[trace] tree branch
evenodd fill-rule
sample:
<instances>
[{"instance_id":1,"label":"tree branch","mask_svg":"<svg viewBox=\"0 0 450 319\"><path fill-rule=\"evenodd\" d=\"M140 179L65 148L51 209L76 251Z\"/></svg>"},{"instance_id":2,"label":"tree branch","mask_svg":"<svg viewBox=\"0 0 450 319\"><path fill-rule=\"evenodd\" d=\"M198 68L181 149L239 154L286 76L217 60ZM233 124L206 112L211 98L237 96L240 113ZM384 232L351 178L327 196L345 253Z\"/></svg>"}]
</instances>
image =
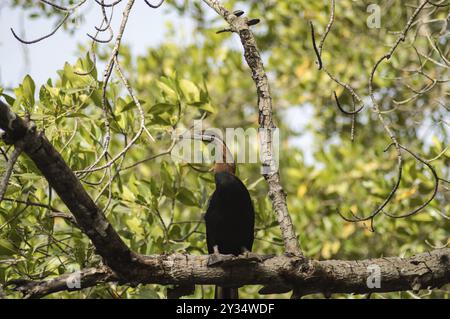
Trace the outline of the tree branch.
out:
<instances>
[{"instance_id":1,"label":"tree branch","mask_svg":"<svg viewBox=\"0 0 450 319\"><path fill-rule=\"evenodd\" d=\"M4 175L1 180L0 183L0 203L2 202L6 193L10 177L11 177L14 167L14 166L22 151L22 149L21 145L17 145L14 149L11 156L8 161L6 167Z\"/></svg>"},{"instance_id":2,"label":"tree branch","mask_svg":"<svg viewBox=\"0 0 450 319\"><path fill-rule=\"evenodd\" d=\"M141 283L150 284L189 286L195 284L206 284L217 285L224 284L237 286L258 284L264 286L259 293L265 294L286 292L294 288L297 296L321 293L328 295L335 293L352 293L359 294L426 289L440 287L450 282L450 248L444 248L421 254L408 258L391 257L353 261L337 260L304 262L303 258L299 256L261 256L262 262L250 261L242 257L235 257L225 265L221 267L207 267L207 256L184 255L180 254L147 256L144 261L147 266L139 275L142 279ZM76 289L67 285L73 275L69 274L51 280L39 281L11 282L16 288L30 298L40 297L55 292L65 290L77 290L110 281L122 283L127 283L105 268L82 270L78 275L81 281L81 288ZM380 281L380 287L369 287L368 283L373 269L379 269Z\"/></svg>"},{"instance_id":3,"label":"tree branch","mask_svg":"<svg viewBox=\"0 0 450 319\"><path fill-rule=\"evenodd\" d=\"M65 274L61 276L52 279L39 281L21 280L11 280L4 286L15 286L14 290L22 292L25 299L41 298L50 294L62 291L75 291L98 285L102 283L114 281L117 279L113 272L107 267L102 267L98 268L88 268L77 272Z\"/></svg>"}]
</instances>

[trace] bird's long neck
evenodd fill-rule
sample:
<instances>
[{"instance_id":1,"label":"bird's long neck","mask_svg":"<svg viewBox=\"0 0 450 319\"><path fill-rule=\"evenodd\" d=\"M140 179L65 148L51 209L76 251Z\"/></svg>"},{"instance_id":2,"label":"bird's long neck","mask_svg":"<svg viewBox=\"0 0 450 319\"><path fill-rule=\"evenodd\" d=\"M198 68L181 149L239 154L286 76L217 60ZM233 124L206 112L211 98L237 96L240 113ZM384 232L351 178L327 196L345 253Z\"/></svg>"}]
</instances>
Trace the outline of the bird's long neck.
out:
<instances>
[{"instance_id":1,"label":"bird's long neck","mask_svg":"<svg viewBox=\"0 0 450 319\"><path fill-rule=\"evenodd\" d=\"M216 147L216 151L220 151L221 158L217 159L213 168L213 172L216 174L222 172L226 172L235 175L236 167L233 156L231 152L228 148L224 141L219 137L214 134L212 135L202 130L201 134L195 134L191 136L192 139L210 142L210 143L214 143ZM216 153L216 157L218 154Z\"/></svg>"},{"instance_id":2,"label":"bird's long neck","mask_svg":"<svg viewBox=\"0 0 450 319\"><path fill-rule=\"evenodd\" d=\"M231 163L216 163L214 166L214 173L216 174L221 172L225 172L235 175L235 167L234 163L230 164Z\"/></svg>"},{"instance_id":3,"label":"bird's long neck","mask_svg":"<svg viewBox=\"0 0 450 319\"><path fill-rule=\"evenodd\" d=\"M221 141L222 145L222 159L221 161L217 161L214 166L214 173L226 172L235 175L236 171L236 166L232 154L226 145L223 141Z\"/></svg>"}]
</instances>

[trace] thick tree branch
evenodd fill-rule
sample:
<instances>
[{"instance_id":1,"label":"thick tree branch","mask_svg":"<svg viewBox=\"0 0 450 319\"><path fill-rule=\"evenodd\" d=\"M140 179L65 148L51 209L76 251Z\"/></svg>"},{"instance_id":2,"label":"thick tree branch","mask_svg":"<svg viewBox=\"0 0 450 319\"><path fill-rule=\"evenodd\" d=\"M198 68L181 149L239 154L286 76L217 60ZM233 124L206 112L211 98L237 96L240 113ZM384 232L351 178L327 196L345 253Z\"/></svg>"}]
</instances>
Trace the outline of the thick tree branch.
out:
<instances>
[{"instance_id":1,"label":"thick tree branch","mask_svg":"<svg viewBox=\"0 0 450 319\"><path fill-rule=\"evenodd\" d=\"M220 267L207 267L207 256L183 255L179 254L146 256L144 261L148 268L142 270L139 275L142 279L142 283L187 286L195 284L225 284L238 286L259 284L265 286L259 293L279 293L295 289L297 296L319 293L327 295L335 293L352 293L361 294L424 289L440 287L450 282L450 248L445 248L407 258L394 257L351 261L337 260L304 262L303 258L299 256L285 256L263 257L264 261L258 262L250 262L244 258L236 257L226 266ZM68 287L67 282L70 275L65 275L55 279L37 282L16 282L17 290L24 292L27 297L41 297L47 294L63 290L75 290ZM81 288L85 288L109 281L126 283L105 268L84 270L80 272ZM380 287L369 287L368 283L379 268L380 282Z\"/></svg>"},{"instance_id":2,"label":"thick tree branch","mask_svg":"<svg viewBox=\"0 0 450 319\"><path fill-rule=\"evenodd\" d=\"M220 2L216 0L202 0L213 9L228 22L230 26L229 30L238 34L244 49L244 53L245 59L252 72L252 78L255 84L257 91L259 114L259 123L260 127L264 133L260 136L263 159L263 174L269 186L269 195L281 229L286 252L298 255L302 255L297 237L288 209L286 201L286 195L281 184L278 169L274 161L274 156L272 152L272 133L276 128L273 120L272 99L268 80L256 41L249 27L254 20L250 20L242 15L242 11L237 11L232 13L222 6Z\"/></svg>"},{"instance_id":3,"label":"thick tree branch","mask_svg":"<svg viewBox=\"0 0 450 319\"><path fill-rule=\"evenodd\" d=\"M52 279L40 281L16 280L9 281L6 286L15 286L14 290L22 292L25 299L34 298L40 298L50 294L62 291L75 291L94 286L107 282L116 281L117 279L113 272L108 267L101 267L99 268L89 268L72 273L65 274L61 276Z\"/></svg>"}]
</instances>

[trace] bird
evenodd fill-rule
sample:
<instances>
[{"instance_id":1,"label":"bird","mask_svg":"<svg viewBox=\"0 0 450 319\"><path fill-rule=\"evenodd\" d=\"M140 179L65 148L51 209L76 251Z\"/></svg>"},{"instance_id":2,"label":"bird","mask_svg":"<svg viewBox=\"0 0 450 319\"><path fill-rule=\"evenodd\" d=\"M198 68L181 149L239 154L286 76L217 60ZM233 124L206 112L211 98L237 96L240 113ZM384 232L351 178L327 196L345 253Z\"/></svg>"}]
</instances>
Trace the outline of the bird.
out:
<instances>
[{"instance_id":1,"label":"bird","mask_svg":"<svg viewBox=\"0 0 450 319\"><path fill-rule=\"evenodd\" d=\"M210 198L207 210L204 216L206 229L206 239L209 256L208 261L208 266L213 266L219 264L223 261L223 255L236 255L245 254L249 257L252 250L254 235L255 214L251 198L248 190L244 184L236 175L236 166L231 153L223 140L215 135L204 134L194 136L194 139L200 139L204 141L214 142L216 145L216 161L213 168L215 185L215 189ZM238 287L229 287L225 286L215 286L215 299L238 299Z\"/></svg>"},{"instance_id":2,"label":"bird","mask_svg":"<svg viewBox=\"0 0 450 319\"><path fill-rule=\"evenodd\" d=\"M254 240L254 234L255 214L252 201L248 190L244 184L236 175L236 167L235 162L231 153L224 141L214 133L209 133L206 131L202 131L193 134L179 135L179 139L192 139L215 144L216 160L212 169L214 173L215 189L209 199L208 206L204 217L206 229L206 242L209 255L207 265L212 266L220 265L224 261L228 259L225 257L243 255L249 260L260 260L258 255L251 253ZM238 287L224 285L215 287L215 299L238 299Z\"/></svg>"}]
</instances>

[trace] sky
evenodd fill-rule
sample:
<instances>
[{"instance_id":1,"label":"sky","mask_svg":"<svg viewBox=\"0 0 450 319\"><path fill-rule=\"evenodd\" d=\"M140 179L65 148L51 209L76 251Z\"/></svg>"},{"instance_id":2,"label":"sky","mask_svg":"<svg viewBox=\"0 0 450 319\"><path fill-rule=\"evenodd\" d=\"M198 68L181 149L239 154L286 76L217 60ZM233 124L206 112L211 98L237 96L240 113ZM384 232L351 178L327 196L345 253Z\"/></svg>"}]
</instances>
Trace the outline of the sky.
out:
<instances>
[{"instance_id":1,"label":"sky","mask_svg":"<svg viewBox=\"0 0 450 319\"><path fill-rule=\"evenodd\" d=\"M60 29L55 35L38 43L29 45L22 44L14 38L10 30L11 26L19 34L28 40L37 38L51 31L57 22L57 18L51 19L44 18L34 19L27 19L27 15L19 8L14 9L4 6L0 11L0 83L7 87L15 86L22 81L26 74L30 74L38 85L45 83L49 77L54 77L57 70L62 68L64 61L75 62L77 58L77 47L79 43L90 45L90 40L86 34L94 34L94 26L99 25L101 17L99 7L93 1L84 6L79 13L84 15L85 21L79 24L73 35ZM131 12L124 36L124 43L131 46L133 54L144 54L149 47L155 46L164 40L165 30L165 22L170 21L176 23L180 32L186 33L179 37L188 43L192 24L188 18L181 18L163 6L156 10L149 7L142 1L136 1L135 6ZM117 31L121 19L121 15L125 2L116 7L113 19L113 28Z\"/></svg>"}]
</instances>

